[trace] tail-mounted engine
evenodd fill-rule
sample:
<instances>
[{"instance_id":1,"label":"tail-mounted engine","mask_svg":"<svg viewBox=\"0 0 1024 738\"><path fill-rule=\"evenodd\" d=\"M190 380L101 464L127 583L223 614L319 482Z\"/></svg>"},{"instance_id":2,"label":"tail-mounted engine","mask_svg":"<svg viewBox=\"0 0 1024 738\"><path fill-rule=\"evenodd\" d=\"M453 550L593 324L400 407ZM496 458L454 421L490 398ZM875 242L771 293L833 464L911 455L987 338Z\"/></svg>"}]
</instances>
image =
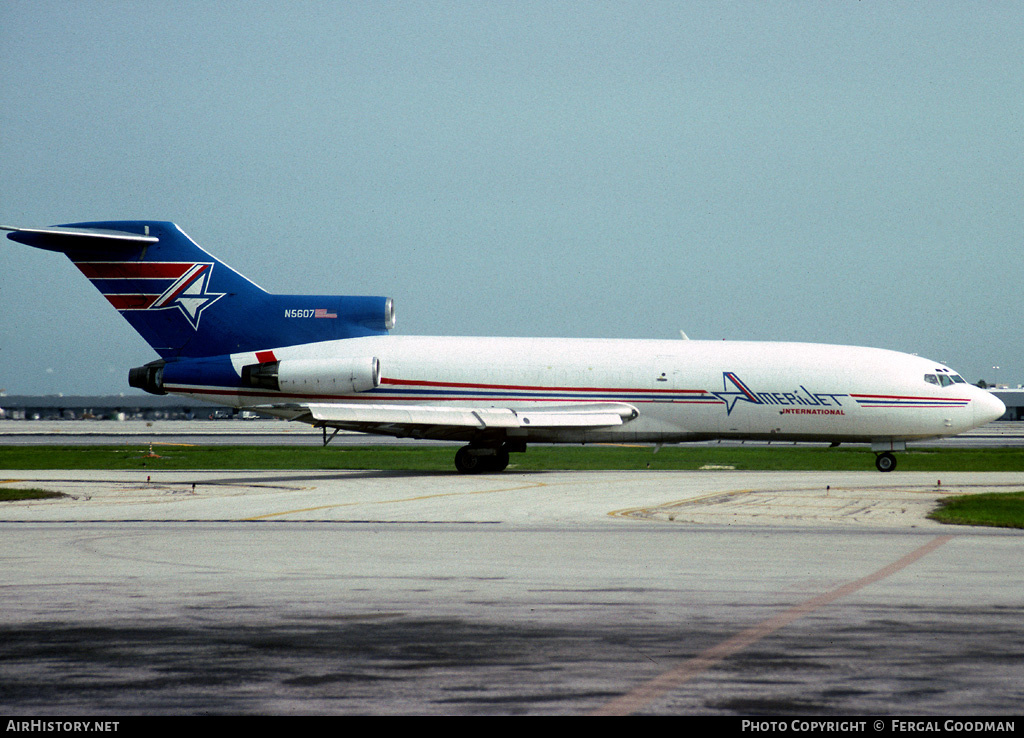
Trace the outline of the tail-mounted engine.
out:
<instances>
[{"instance_id":1,"label":"tail-mounted engine","mask_svg":"<svg viewBox=\"0 0 1024 738\"><path fill-rule=\"evenodd\" d=\"M381 378L379 360L375 357L348 359L287 359L244 366L242 370L242 382L244 386L283 392L319 395L346 394L371 390L379 386Z\"/></svg>"},{"instance_id":2,"label":"tail-mounted engine","mask_svg":"<svg viewBox=\"0 0 1024 738\"><path fill-rule=\"evenodd\" d=\"M161 395L168 394L163 388L163 377L165 361L161 359L149 363L141 367L135 367L129 370L129 385L152 394Z\"/></svg>"}]
</instances>

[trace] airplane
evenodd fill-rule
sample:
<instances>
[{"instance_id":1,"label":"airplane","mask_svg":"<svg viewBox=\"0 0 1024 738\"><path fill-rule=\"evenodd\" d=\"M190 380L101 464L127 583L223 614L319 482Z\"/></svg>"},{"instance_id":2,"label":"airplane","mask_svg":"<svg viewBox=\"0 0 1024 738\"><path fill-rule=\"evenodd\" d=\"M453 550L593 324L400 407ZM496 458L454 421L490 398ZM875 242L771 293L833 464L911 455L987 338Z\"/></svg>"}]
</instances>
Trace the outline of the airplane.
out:
<instances>
[{"instance_id":1,"label":"airplane","mask_svg":"<svg viewBox=\"0 0 1024 738\"><path fill-rule=\"evenodd\" d=\"M512 453L523 452L529 443L677 443L716 440L870 443L878 471L891 472L907 442L955 435L990 422L1006 412L1002 401L938 362L893 350L805 343L634 339L439 337L389 335L395 323L394 303L387 297L270 294L199 247L175 223L155 221L105 221L36 228L1 227L13 241L65 254L161 357L129 371L129 385L153 394L169 393L322 427L325 445L341 430L400 437L466 442L455 454L455 467L462 473L503 472Z\"/></svg>"}]
</instances>

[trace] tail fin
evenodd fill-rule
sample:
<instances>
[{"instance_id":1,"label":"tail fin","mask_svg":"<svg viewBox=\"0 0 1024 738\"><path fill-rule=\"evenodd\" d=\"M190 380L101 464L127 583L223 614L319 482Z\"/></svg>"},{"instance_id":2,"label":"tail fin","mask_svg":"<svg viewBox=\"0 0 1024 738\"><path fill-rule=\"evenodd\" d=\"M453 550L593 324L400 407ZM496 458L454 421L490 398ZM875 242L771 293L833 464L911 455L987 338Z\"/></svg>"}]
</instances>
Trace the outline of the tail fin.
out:
<instances>
[{"instance_id":1,"label":"tail fin","mask_svg":"<svg viewBox=\"0 0 1024 738\"><path fill-rule=\"evenodd\" d=\"M117 221L72 224L38 229L4 227L10 239L39 248L64 253L123 316L163 358L205 357L320 341L383 334L395 324L391 299L382 297L272 295L201 249L174 223L149 221Z\"/></svg>"}]
</instances>

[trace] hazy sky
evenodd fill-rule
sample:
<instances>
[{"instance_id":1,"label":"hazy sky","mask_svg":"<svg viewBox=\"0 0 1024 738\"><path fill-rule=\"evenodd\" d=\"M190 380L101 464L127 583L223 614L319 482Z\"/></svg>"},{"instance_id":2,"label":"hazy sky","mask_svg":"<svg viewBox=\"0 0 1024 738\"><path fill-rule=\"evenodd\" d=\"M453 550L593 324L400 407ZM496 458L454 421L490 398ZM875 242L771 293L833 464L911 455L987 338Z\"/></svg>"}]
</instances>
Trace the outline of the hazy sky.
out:
<instances>
[{"instance_id":1,"label":"hazy sky","mask_svg":"<svg viewBox=\"0 0 1024 738\"><path fill-rule=\"evenodd\" d=\"M920 354L958 368L969 381L1024 382L1024 4L1017 2L520 2L0 2L0 223L27 227L105 218L174 220L201 245L273 293L388 294L397 303L397 334L526 335L679 338L793 340L879 346ZM127 392L127 370L157 357L64 257L4 240L0 241L0 386L10 394Z\"/></svg>"}]
</instances>

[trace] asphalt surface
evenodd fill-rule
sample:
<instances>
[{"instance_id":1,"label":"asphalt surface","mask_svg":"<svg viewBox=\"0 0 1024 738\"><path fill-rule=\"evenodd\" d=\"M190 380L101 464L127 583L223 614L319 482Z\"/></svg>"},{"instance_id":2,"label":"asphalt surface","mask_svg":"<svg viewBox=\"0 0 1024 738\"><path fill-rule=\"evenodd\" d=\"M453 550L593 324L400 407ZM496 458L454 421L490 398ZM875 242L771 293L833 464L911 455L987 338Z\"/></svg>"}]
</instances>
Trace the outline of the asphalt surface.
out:
<instances>
[{"instance_id":1,"label":"asphalt surface","mask_svg":"<svg viewBox=\"0 0 1024 738\"><path fill-rule=\"evenodd\" d=\"M949 493L1024 489L1024 474L827 473L681 472L559 472L473 476L379 472L4 472L4 486L45 487L70 495L60 500L2 504L0 508L0 669L0 712L11 715L196 714L691 714L789 716L820 715L1017 715L1024 696L1022 532L941 526L924 517L936 500Z\"/></svg>"}]
</instances>

